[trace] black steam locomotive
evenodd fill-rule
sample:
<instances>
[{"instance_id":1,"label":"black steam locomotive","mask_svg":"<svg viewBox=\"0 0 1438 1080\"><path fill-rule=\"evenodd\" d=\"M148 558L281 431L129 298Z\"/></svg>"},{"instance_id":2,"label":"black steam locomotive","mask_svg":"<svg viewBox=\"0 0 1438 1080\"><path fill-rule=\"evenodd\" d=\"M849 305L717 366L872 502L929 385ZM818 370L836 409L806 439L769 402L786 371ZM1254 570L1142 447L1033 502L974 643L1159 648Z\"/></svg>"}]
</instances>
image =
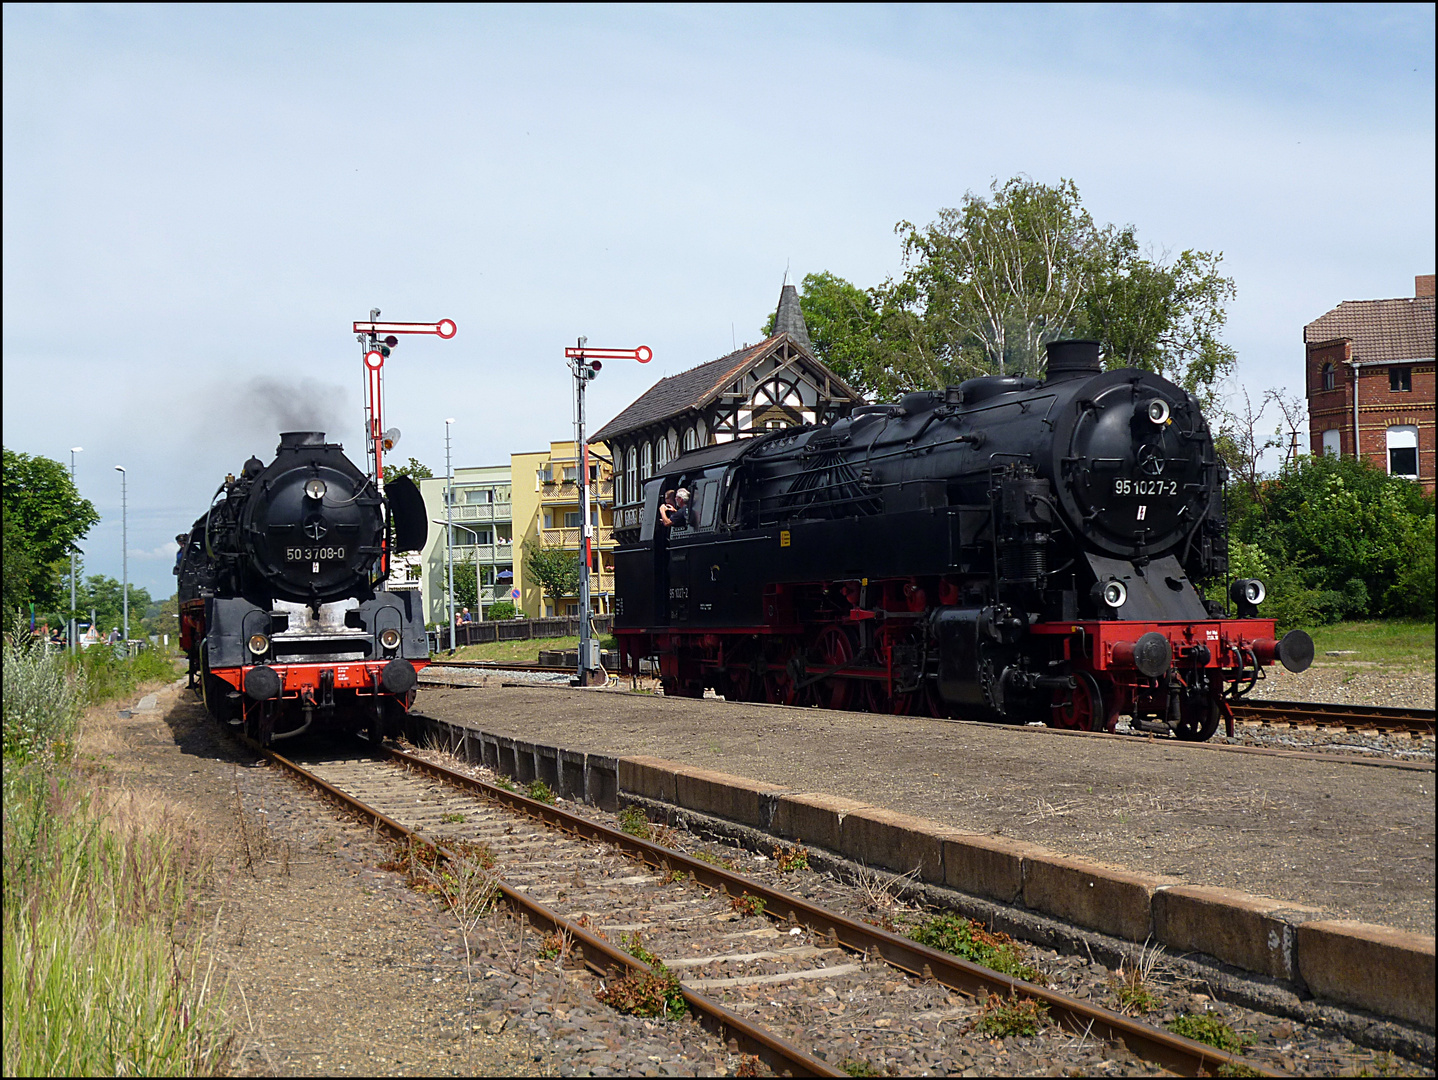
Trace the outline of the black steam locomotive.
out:
<instances>
[{"instance_id":1,"label":"black steam locomotive","mask_svg":"<svg viewBox=\"0 0 1438 1080\"><path fill-rule=\"evenodd\" d=\"M208 710L218 718L240 726L262 745L306 731L314 724L345 730L365 730L373 741L395 734L414 697L417 674L429 661L418 592L383 589L392 553L421 549L427 536L427 519L419 490L407 477L391 481L381 494L373 481L318 432L283 433L272 464L251 457L238 476L227 476L205 514L177 539L181 645L189 655L192 685L197 681Z\"/></svg>"},{"instance_id":2,"label":"black steam locomotive","mask_svg":"<svg viewBox=\"0 0 1438 1080\"><path fill-rule=\"evenodd\" d=\"M1102 371L1096 342L1068 341L1049 344L1047 378L990 375L938 392L912 392L896 404L863 406L833 424L778 431L685 453L647 483L639 538L616 550L616 627L626 671L656 657L665 693L699 697L708 686L727 698L1112 730L1121 714L1189 740L1207 740L1268 664L1303 671L1312 661L1313 642L1300 630L1275 641L1275 623L1256 616L1265 586L1253 579L1231 583L1233 611L1201 597L1199 587L1227 576L1227 535L1221 495L1227 474L1196 400L1175 384L1141 369ZM666 492L682 487L693 493L682 525L664 528L657 513Z\"/></svg>"}]
</instances>

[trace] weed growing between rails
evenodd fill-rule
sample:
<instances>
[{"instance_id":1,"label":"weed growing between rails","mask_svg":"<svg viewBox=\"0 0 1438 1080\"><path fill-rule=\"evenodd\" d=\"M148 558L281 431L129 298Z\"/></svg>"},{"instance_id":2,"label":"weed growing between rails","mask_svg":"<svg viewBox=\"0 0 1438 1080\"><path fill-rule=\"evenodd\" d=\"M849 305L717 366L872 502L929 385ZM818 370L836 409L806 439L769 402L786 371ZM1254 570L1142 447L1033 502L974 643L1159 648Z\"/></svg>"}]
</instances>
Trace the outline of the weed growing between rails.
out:
<instances>
[{"instance_id":1,"label":"weed growing between rails","mask_svg":"<svg viewBox=\"0 0 1438 1080\"><path fill-rule=\"evenodd\" d=\"M62 657L32 646L28 634L9 638L4 645L3 1056L6 1075L200 1074L224 1071L232 1041L211 967L202 962L198 938L182 931L194 921L193 900L212 869L204 838L159 800L129 792L117 797L74 768L78 708L83 698Z\"/></svg>"}]
</instances>

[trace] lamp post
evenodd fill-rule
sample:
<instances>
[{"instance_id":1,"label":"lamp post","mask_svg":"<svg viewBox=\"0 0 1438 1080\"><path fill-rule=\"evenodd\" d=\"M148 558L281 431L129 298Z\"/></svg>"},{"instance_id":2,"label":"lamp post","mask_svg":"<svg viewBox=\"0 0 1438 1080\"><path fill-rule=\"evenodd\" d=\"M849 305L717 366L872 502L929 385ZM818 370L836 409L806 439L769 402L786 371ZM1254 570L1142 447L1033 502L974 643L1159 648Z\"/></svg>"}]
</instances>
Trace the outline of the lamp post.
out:
<instances>
[{"instance_id":1,"label":"lamp post","mask_svg":"<svg viewBox=\"0 0 1438 1080\"><path fill-rule=\"evenodd\" d=\"M122 474L122 609L123 643L128 655L128 580L127 557L127 473L125 467L118 465L114 468Z\"/></svg>"},{"instance_id":2,"label":"lamp post","mask_svg":"<svg viewBox=\"0 0 1438 1080\"><path fill-rule=\"evenodd\" d=\"M75 550L72 546L70 561L70 616L67 637L70 651L74 654L78 649L78 644L76 639L77 621L75 613L77 603L76 584L77 567ZM75 454L84 451L82 447L71 447L71 473L72 487L74 486L76 471Z\"/></svg>"},{"instance_id":3,"label":"lamp post","mask_svg":"<svg viewBox=\"0 0 1438 1080\"><path fill-rule=\"evenodd\" d=\"M446 473L447 477L446 500L446 521L447 525L446 538L447 596L447 612L449 632L450 653L456 648L456 630L454 618L454 593L452 552L453 540L453 478L451 460L451 425L455 422L454 418L447 418L445 422L446 428Z\"/></svg>"}]
</instances>

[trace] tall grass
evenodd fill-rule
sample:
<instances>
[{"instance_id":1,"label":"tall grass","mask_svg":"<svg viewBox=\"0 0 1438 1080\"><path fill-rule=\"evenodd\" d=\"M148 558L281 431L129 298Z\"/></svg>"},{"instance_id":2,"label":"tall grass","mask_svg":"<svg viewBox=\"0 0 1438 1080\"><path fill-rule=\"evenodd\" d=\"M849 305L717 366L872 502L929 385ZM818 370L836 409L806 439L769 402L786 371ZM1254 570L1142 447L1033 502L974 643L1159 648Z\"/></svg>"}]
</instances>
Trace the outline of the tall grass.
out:
<instances>
[{"instance_id":1,"label":"tall grass","mask_svg":"<svg viewBox=\"0 0 1438 1080\"><path fill-rule=\"evenodd\" d=\"M12 634L4 644L3 984L3 1058L5 1075L133 1075L213 1073L223 1070L230 1041L222 1002L213 991L210 968L202 962L192 900L211 869L201 838L162 803L130 792L116 797L73 768L77 724L87 685L60 655L47 655L24 634Z\"/></svg>"},{"instance_id":2,"label":"tall grass","mask_svg":"<svg viewBox=\"0 0 1438 1080\"><path fill-rule=\"evenodd\" d=\"M117 658L111 646L95 645L66 660L69 666L83 675L87 703L94 704L131 694L143 682L173 680L177 675L176 656L156 649L146 649L133 657Z\"/></svg>"}]
</instances>

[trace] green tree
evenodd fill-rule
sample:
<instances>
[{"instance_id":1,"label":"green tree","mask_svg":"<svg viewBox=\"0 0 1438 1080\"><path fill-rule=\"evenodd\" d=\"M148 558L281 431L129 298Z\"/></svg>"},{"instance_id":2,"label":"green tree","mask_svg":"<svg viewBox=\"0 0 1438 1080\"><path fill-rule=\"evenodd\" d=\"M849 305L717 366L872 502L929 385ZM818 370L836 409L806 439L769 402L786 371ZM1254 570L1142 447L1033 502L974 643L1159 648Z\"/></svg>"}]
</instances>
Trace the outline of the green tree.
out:
<instances>
[{"instance_id":1,"label":"green tree","mask_svg":"<svg viewBox=\"0 0 1438 1080\"><path fill-rule=\"evenodd\" d=\"M1234 292L1233 281L1220 273L1221 254L1188 250L1171 262L1141 254L1134 227L1096 226L1071 180L1051 186L1018 177L992 185L988 196L966 193L959 207L941 209L933 222L921 229L906 221L897 224L904 264L904 274L865 291L829 273L806 275L799 299L818 357L855 387L883 399L916 389L938 389L976 375L1002 373L1043 376L1048 341L1073 335L1097 338L1109 367L1135 366L1161 373L1206 400L1235 363L1234 351L1219 339Z\"/></svg>"},{"instance_id":2,"label":"green tree","mask_svg":"<svg viewBox=\"0 0 1438 1080\"><path fill-rule=\"evenodd\" d=\"M879 316L873 293L859 288L842 278L827 272L805 275L800 287L800 305L816 356L836 374L856 389L872 393L876 388L869 383L879 341ZM765 337L772 333L777 313L772 313L764 327Z\"/></svg>"},{"instance_id":3,"label":"green tree","mask_svg":"<svg viewBox=\"0 0 1438 1080\"><path fill-rule=\"evenodd\" d=\"M96 614L95 622L101 633L107 633L114 627L123 626L124 590L121 581L105 575L83 576L83 564L76 563L80 571L77 577L77 617L83 622L88 622L92 609ZM129 588L130 635L154 633L164 606L153 601L147 590L132 583ZM67 571L62 580L65 602L62 611L68 613L68 597L69 579ZM60 625L68 619L68 614L57 615ZM177 621L175 629L163 632L177 633Z\"/></svg>"},{"instance_id":4,"label":"green tree","mask_svg":"<svg viewBox=\"0 0 1438 1080\"><path fill-rule=\"evenodd\" d=\"M527 541L522 544L525 571L551 600L558 612L563 597L576 593L579 585L580 566L578 553L558 546L549 546Z\"/></svg>"},{"instance_id":5,"label":"green tree","mask_svg":"<svg viewBox=\"0 0 1438 1080\"><path fill-rule=\"evenodd\" d=\"M456 561L453 570L456 607L469 607L474 617L478 619L478 576L476 563L471 558L463 561Z\"/></svg>"},{"instance_id":6,"label":"green tree","mask_svg":"<svg viewBox=\"0 0 1438 1080\"><path fill-rule=\"evenodd\" d=\"M1406 615L1433 617L1433 542L1434 498L1413 482L1391 476L1365 459L1326 456L1304 456L1285 464L1275 477L1262 481L1258 499L1238 498L1230 504L1233 540L1258 550L1274 576L1288 582L1291 590L1307 589L1312 595L1301 602L1314 608L1316 622L1343 617Z\"/></svg>"},{"instance_id":7,"label":"green tree","mask_svg":"<svg viewBox=\"0 0 1438 1080\"><path fill-rule=\"evenodd\" d=\"M4 605L9 611L32 601L47 608L60 606L60 577L68 568L70 555L80 539L101 519L92 504L79 496L64 465L51 459L3 449L4 573Z\"/></svg>"},{"instance_id":8,"label":"green tree","mask_svg":"<svg viewBox=\"0 0 1438 1080\"><path fill-rule=\"evenodd\" d=\"M400 476L407 476L416 481L425 478L433 478L433 473L428 467L411 456L407 464L400 466L386 464L383 468L384 480L388 482Z\"/></svg>"}]
</instances>

